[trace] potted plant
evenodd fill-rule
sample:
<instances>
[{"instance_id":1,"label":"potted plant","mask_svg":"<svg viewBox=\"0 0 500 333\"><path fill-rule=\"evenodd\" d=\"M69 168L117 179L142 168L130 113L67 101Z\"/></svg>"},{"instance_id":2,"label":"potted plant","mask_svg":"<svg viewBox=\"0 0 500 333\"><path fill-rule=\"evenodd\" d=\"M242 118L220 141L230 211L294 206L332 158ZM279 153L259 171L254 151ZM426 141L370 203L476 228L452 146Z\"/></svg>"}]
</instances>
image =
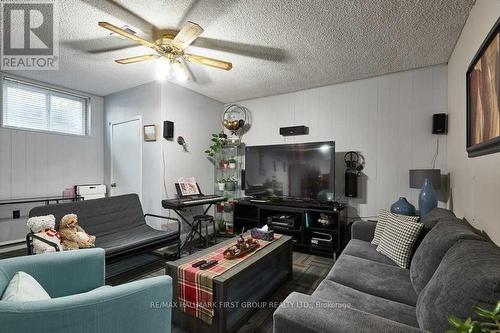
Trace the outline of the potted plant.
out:
<instances>
[{"instance_id":1,"label":"potted plant","mask_svg":"<svg viewBox=\"0 0 500 333\"><path fill-rule=\"evenodd\" d=\"M225 219L219 219L217 222L217 232L220 234L226 234L226 224L224 220Z\"/></svg>"},{"instance_id":2,"label":"potted plant","mask_svg":"<svg viewBox=\"0 0 500 333\"><path fill-rule=\"evenodd\" d=\"M208 156L209 158L214 159L221 152L226 140L226 135L222 132L218 134L212 134L211 142L212 144L205 152Z\"/></svg>"},{"instance_id":3,"label":"potted plant","mask_svg":"<svg viewBox=\"0 0 500 333\"><path fill-rule=\"evenodd\" d=\"M230 170L231 169L235 169L236 167L237 160L234 157L228 160Z\"/></svg>"},{"instance_id":4,"label":"potted plant","mask_svg":"<svg viewBox=\"0 0 500 333\"><path fill-rule=\"evenodd\" d=\"M226 183L226 179L222 178L220 179L218 179L217 183L219 191L224 191Z\"/></svg>"},{"instance_id":5,"label":"potted plant","mask_svg":"<svg viewBox=\"0 0 500 333\"><path fill-rule=\"evenodd\" d=\"M236 185L237 181L236 177L234 175L229 177L226 180L226 184L225 186L227 191L234 191L236 189Z\"/></svg>"},{"instance_id":6,"label":"potted plant","mask_svg":"<svg viewBox=\"0 0 500 333\"><path fill-rule=\"evenodd\" d=\"M229 165L229 162L223 158L222 158L219 163L219 167L225 169L227 169Z\"/></svg>"}]
</instances>

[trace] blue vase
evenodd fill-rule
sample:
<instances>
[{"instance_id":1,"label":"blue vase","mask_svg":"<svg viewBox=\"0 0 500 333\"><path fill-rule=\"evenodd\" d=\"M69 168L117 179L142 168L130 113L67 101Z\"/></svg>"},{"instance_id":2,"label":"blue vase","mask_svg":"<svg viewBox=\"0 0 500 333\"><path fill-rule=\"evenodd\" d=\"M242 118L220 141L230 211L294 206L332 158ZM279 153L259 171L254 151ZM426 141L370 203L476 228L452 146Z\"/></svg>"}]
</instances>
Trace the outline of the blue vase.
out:
<instances>
[{"instance_id":1,"label":"blue vase","mask_svg":"<svg viewBox=\"0 0 500 333\"><path fill-rule=\"evenodd\" d=\"M414 206L410 203L408 202L406 198L400 196L399 200L392 204L390 209L392 213L398 214L400 215L415 216L416 214L416 210Z\"/></svg>"},{"instance_id":2,"label":"blue vase","mask_svg":"<svg viewBox=\"0 0 500 333\"><path fill-rule=\"evenodd\" d=\"M420 193L419 199L419 203L420 217L424 217L431 211L436 208L438 203L437 196L433 188L432 184L430 180L426 178Z\"/></svg>"}]
</instances>

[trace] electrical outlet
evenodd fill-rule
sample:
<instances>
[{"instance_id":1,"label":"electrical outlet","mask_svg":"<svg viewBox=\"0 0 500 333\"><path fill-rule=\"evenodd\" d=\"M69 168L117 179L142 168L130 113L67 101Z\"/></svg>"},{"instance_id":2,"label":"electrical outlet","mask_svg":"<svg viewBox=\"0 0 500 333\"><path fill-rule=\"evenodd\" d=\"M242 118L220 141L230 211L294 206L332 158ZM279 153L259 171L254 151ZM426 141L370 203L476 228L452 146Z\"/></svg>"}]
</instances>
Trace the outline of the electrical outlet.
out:
<instances>
[{"instance_id":1,"label":"electrical outlet","mask_svg":"<svg viewBox=\"0 0 500 333\"><path fill-rule=\"evenodd\" d=\"M13 213L13 219L19 219L20 217L20 210L14 210Z\"/></svg>"}]
</instances>

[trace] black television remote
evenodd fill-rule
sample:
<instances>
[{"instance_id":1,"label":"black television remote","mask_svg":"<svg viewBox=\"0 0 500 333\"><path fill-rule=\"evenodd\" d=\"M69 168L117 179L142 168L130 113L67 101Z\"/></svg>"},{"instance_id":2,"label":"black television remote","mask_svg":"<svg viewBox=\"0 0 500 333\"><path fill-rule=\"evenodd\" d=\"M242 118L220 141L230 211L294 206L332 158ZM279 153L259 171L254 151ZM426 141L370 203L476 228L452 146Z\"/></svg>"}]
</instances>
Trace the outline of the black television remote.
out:
<instances>
[{"instance_id":1,"label":"black television remote","mask_svg":"<svg viewBox=\"0 0 500 333\"><path fill-rule=\"evenodd\" d=\"M202 270L208 269L209 268L217 264L219 262L216 260L211 260L205 263L198 267Z\"/></svg>"},{"instance_id":2,"label":"black television remote","mask_svg":"<svg viewBox=\"0 0 500 333\"><path fill-rule=\"evenodd\" d=\"M192 268L193 267L195 268L200 266L206 263L206 260L202 260L197 262L196 262L192 264Z\"/></svg>"}]
</instances>

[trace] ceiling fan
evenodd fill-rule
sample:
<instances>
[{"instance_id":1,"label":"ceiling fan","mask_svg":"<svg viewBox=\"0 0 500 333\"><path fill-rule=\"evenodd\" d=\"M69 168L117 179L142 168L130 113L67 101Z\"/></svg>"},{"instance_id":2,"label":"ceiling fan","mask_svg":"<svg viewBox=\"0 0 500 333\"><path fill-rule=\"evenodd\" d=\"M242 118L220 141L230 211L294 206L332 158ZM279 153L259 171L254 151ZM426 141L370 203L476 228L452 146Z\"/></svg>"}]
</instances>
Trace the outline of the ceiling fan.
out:
<instances>
[{"instance_id":1,"label":"ceiling fan","mask_svg":"<svg viewBox=\"0 0 500 333\"><path fill-rule=\"evenodd\" d=\"M150 54L114 60L120 64L130 64L149 60L158 59L167 60L174 72L180 73L187 78L186 69L182 60L229 71L232 67L232 63L199 55L184 53L185 49L204 31L202 27L195 23L188 21L180 31L172 30L160 30L154 31L154 42L146 40L135 35L107 22L99 22L98 25L114 33L124 37L134 42L150 48L155 52Z\"/></svg>"}]
</instances>

